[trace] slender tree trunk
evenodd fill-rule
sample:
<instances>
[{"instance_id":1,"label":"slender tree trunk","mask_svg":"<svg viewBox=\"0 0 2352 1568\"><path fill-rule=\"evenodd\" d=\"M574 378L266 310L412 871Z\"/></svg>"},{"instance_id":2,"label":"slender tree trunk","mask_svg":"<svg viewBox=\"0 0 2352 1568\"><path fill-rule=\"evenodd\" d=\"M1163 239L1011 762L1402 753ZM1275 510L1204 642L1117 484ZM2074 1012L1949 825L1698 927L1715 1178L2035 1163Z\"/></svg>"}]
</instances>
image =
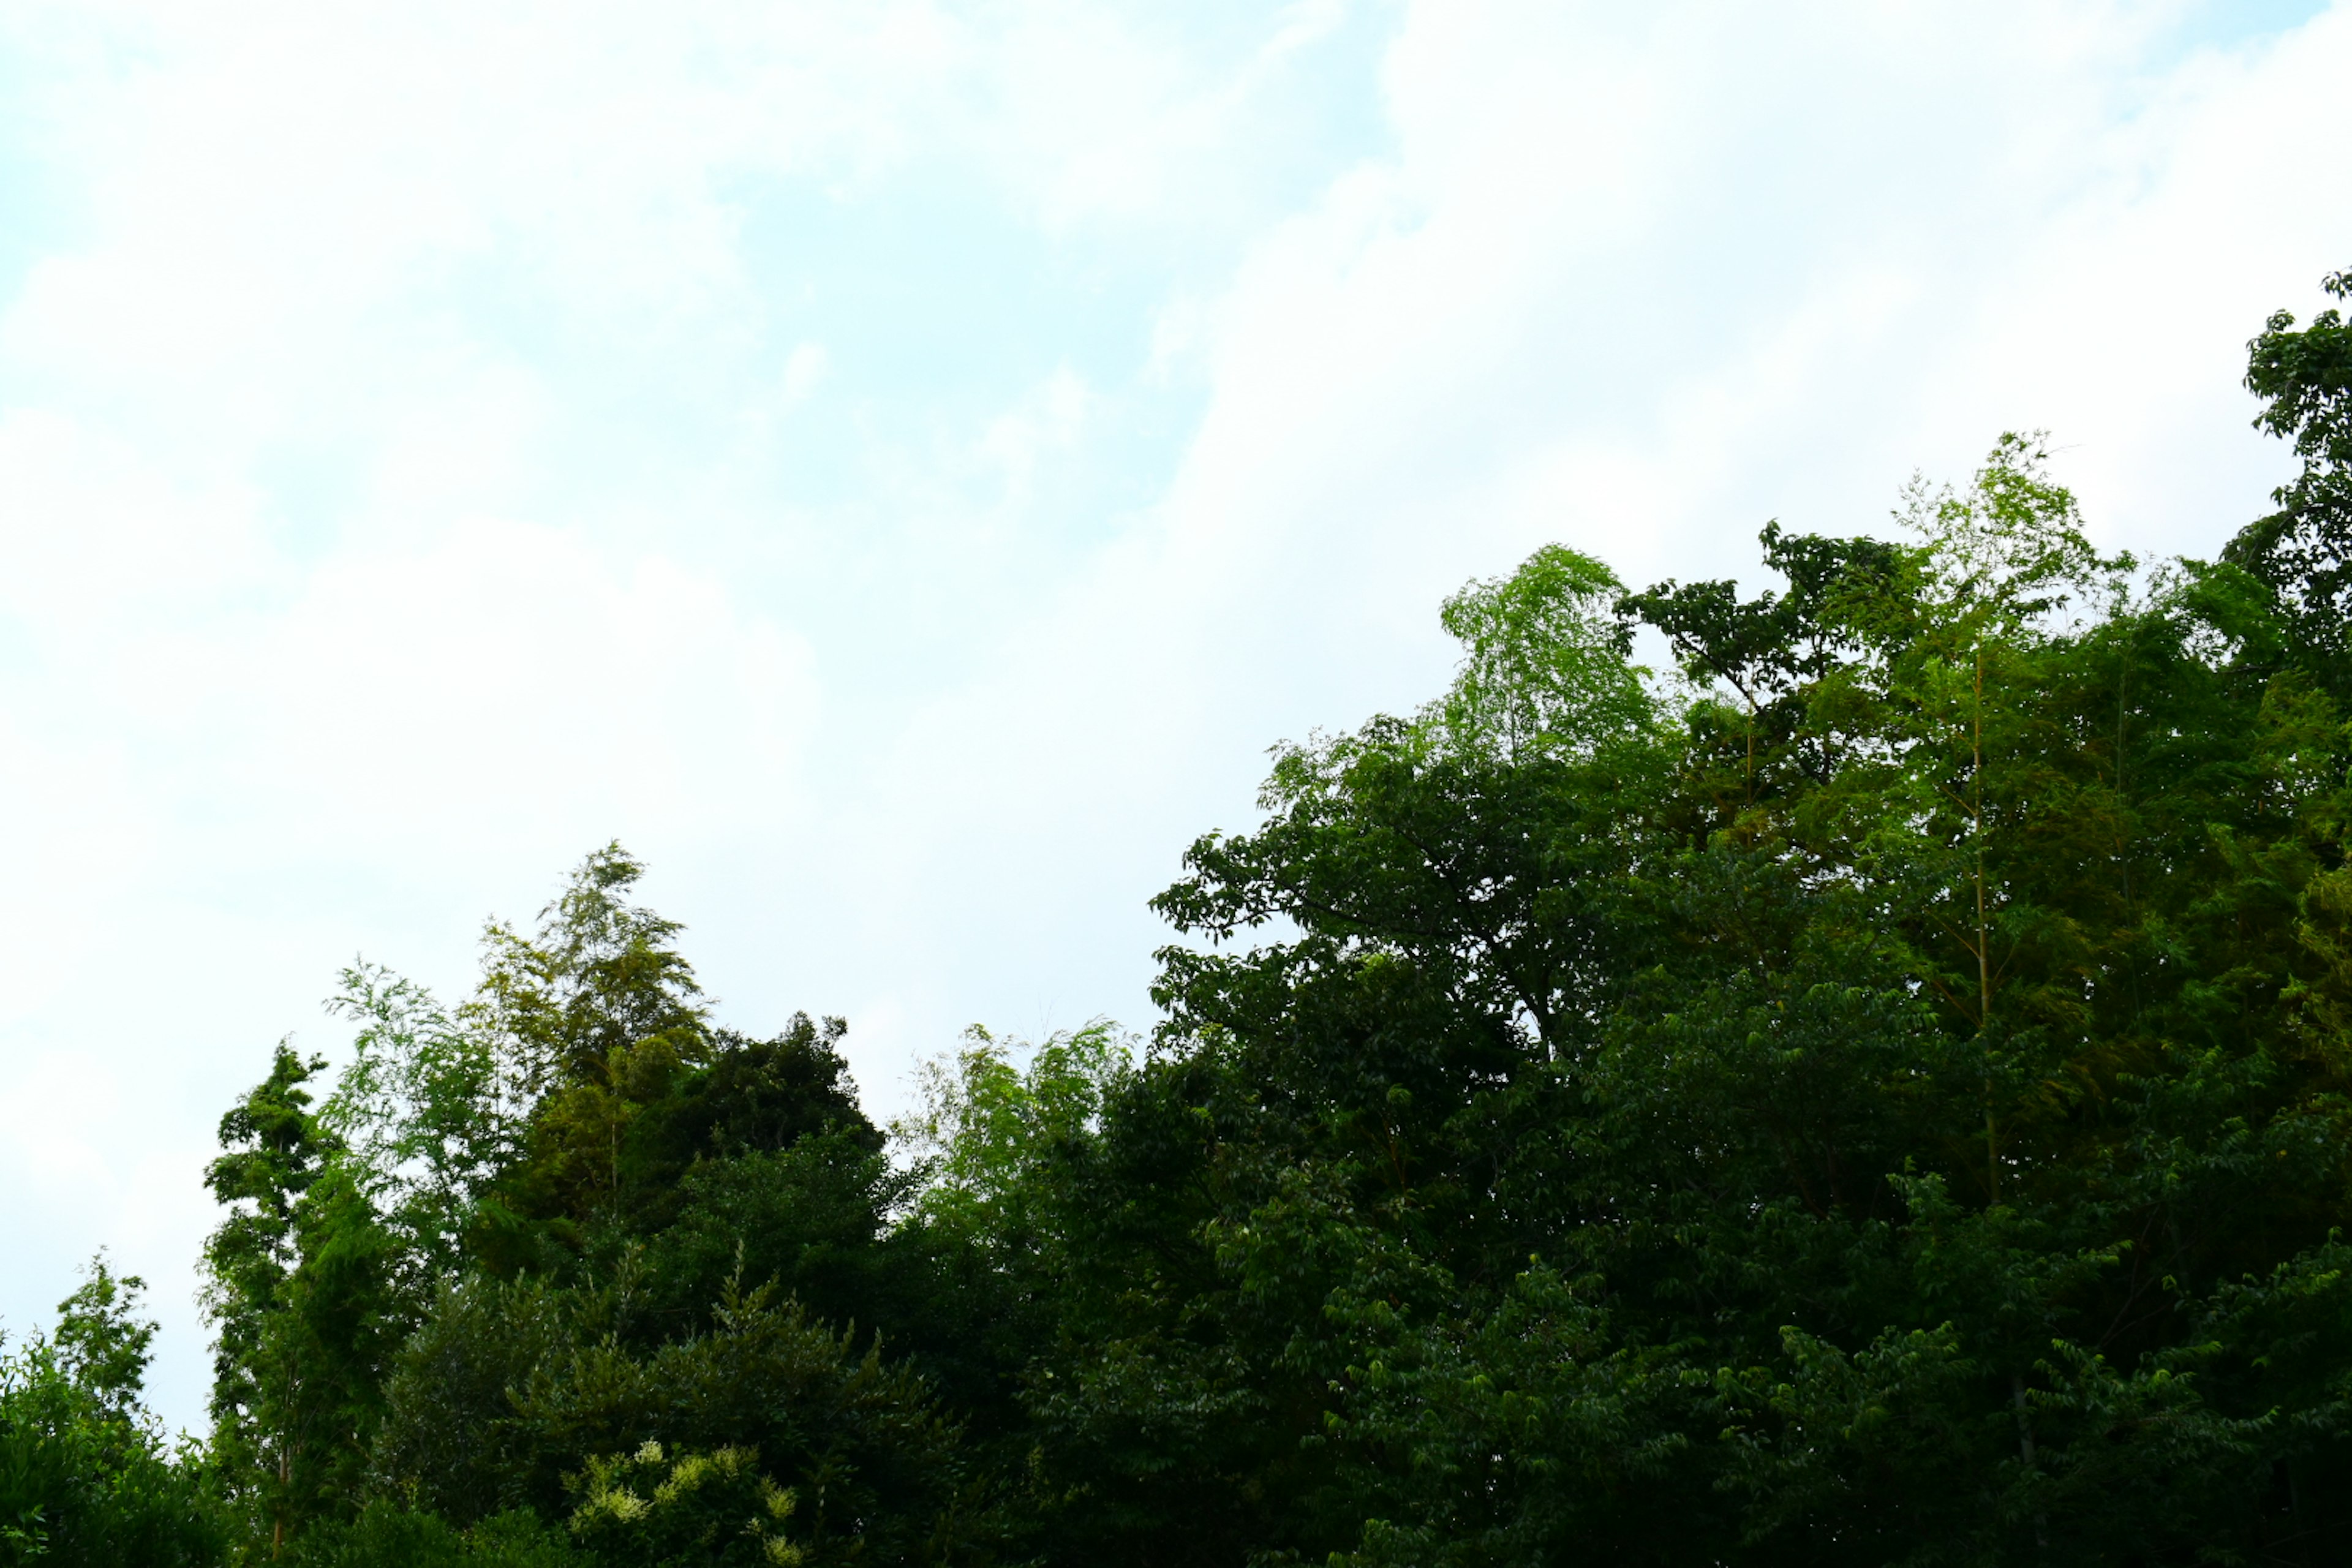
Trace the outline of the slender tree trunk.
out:
<instances>
[{"instance_id":1,"label":"slender tree trunk","mask_svg":"<svg viewBox=\"0 0 2352 1568\"><path fill-rule=\"evenodd\" d=\"M273 1559L281 1553L285 1533L286 1513L290 1489L290 1434L281 1434L278 1470L279 1494L274 1509L272 1552Z\"/></svg>"},{"instance_id":2,"label":"slender tree trunk","mask_svg":"<svg viewBox=\"0 0 2352 1568\"><path fill-rule=\"evenodd\" d=\"M1991 1000L1988 892L1985 863L1982 778L1984 765L1982 723L1985 663L1981 642L1976 651L1972 730L1972 825L1976 840L1975 890L1977 926L1976 955L1979 983L1979 1037L1984 1061L1984 1108L1989 1207L1999 1201L1999 1145L1995 1116L1990 1025Z\"/></svg>"},{"instance_id":3,"label":"slender tree trunk","mask_svg":"<svg viewBox=\"0 0 2352 1568\"><path fill-rule=\"evenodd\" d=\"M288 1513L290 1508L292 1457L296 1442L297 1403L301 1388L299 1370L295 1357L289 1352L284 1371L282 1405L279 1415L279 1449L278 1464L278 1492L274 1506L272 1559L282 1553Z\"/></svg>"},{"instance_id":4,"label":"slender tree trunk","mask_svg":"<svg viewBox=\"0 0 2352 1568\"><path fill-rule=\"evenodd\" d=\"M2012 1400L2016 1416L2021 1458L2025 1469L2030 1472L2034 1468L2036 1455L2026 1391L2021 1374L2011 1373ZM2035 1542L2038 1550L2047 1551L2046 1515L2037 1510L2034 1517Z\"/></svg>"},{"instance_id":5,"label":"slender tree trunk","mask_svg":"<svg viewBox=\"0 0 2352 1568\"><path fill-rule=\"evenodd\" d=\"M1746 805L1752 809L1755 803L1756 739L1757 706L1753 696L1747 699L1746 774Z\"/></svg>"}]
</instances>

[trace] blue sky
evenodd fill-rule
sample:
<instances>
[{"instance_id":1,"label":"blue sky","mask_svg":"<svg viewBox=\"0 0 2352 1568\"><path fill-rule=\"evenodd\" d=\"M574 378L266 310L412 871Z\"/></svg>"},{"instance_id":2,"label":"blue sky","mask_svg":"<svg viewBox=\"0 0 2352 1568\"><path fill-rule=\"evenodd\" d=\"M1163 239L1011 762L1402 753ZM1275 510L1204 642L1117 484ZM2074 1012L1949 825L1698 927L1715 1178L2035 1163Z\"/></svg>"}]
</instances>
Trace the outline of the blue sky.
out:
<instances>
[{"instance_id":1,"label":"blue sky","mask_svg":"<svg viewBox=\"0 0 2352 1568\"><path fill-rule=\"evenodd\" d=\"M528 917L582 853L615 836L642 854L728 1022L761 1029L800 1007L847 1016L854 1067L878 1114L904 1104L908 1068L974 1021L1028 1035L1107 1015L1148 1027L1153 892L1197 832L1246 823L1266 744L1420 702L1448 673L1436 601L1558 538L1606 557L1632 581L1745 571L1759 525L1871 529L1913 470L1958 477L2002 428L2045 426L2107 543L2210 554L2284 471L2237 384L2246 337L2352 256L2341 148L2352 125L2352 14L2311 4L1204 5L683 0L666 5L0 0L0 795L18 829L0 953L0 1320L37 1324L100 1243L151 1279L167 1328L156 1393L173 1420L199 1420L205 1356L192 1297L213 1123L282 1035L332 1051L318 1001L357 952L461 992L484 916Z\"/></svg>"}]
</instances>

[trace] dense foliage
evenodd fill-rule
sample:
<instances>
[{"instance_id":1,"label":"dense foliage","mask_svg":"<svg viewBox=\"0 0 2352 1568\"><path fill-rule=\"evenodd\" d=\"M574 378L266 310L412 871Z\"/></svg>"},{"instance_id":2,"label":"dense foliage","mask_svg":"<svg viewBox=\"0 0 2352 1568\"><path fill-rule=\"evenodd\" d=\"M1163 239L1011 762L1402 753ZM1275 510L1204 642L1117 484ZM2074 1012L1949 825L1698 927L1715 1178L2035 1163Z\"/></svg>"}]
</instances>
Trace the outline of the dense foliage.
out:
<instances>
[{"instance_id":1,"label":"dense foliage","mask_svg":"<svg viewBox=\"0 0 2352 1568\"><path fill-rule=\"evenodd\" d=\"M2141 566L2095 548L2033 438L2005 437L1965 487L1906 491L1890 539L1763 531L1768 593L1713 580L1629 591L1598 561L1558 546L1444 604L1464 656L1454 685L1415 713L1278 748L1254 829L1201 838L1156 906L1182 941L1163 950L1150 1041L1100 1025L1025 1047L975 1031L926 1072L922 1111L885 1133L859 1108L835 1021L796 1017L766 1039L716 1025L668 921L631 901L641 868L615 845L591 856L532 928L489 927L480 984L457 1005L373 966L347 971L333 1005L358 1030L340 1075L287 1047L222 1121L207 1300L219 1344L210 1446L171 1457L136 1411L146 1331L105 1269L0 1371L0 1553L17 1560L416 1564L1025 1563L1080 1565L2352 1563L2352 331L2334 310L2257 338L2248 384L2305 469L2216 561Z\"/></svg>"},{"instance_id":2,"label":"dense foliage","mask_svg":"<svg viewBox=\"0 0 2352 1568\"><path fill-rule=\"evenodd\" d=\"M227 1543L226 1520L195 1454L168 1452L158 1427L140 1410L140 1394L156 1326L138 1316L143 1281L115 1275L101 1258L92 1263L84 1285L60 1304L58 1329L13 1347L0 1343L0 1563L37 1563L65 1568L113 1568L125 1563L184 1568L220 1563Z\"/></svg>"}]
</instances>

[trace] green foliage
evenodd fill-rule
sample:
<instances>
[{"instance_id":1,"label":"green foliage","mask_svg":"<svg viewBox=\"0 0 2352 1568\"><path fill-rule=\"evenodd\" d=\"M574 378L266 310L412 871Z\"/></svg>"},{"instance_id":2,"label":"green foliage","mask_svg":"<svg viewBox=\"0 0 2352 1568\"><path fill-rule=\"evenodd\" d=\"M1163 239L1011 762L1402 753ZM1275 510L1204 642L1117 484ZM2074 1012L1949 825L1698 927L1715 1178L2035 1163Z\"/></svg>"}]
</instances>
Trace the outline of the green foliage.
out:
<instances>
[{"instance_id":1,"label":"green foliage","mask_svg":"<svg viewBox=\"0 0 2352 1568\"><path fill-rule=\"evenodd\" d=\"M115 1276L102 1251L86 1268L84 1283L58 1305L58 1323L49 1342L60 1371L108 1416L127 1421L136 1418L157 1324L138 1315L146 1282L138 1276Z\"/></svg>"},{"instance_id":2,"label":"green foliage","mask_svg":"<svg viewBox=\"0 0 2352 1568\"><path fill-rule=\"evenodd\" d=\"M589 1085L611 1088L630 1071L631 1059L657 1045L680 1062L698 1062L705 1050L707 1022L690 965L674 949L678 924L626 901L625 895L642 877L643 868L615 842L592 854L575 872L563 891L541 911L537 930L528 937L495 920L484 930L484 976L467 1014L494 1043L527 1093L545 1094Z\"/></svg>"},{"instance_id":3,"label":"green foliage","mask_svg":"<svg viewBox=\"0 0 2352 1568\"><path fill-rule=\"evenodd\" d=\"M255 1540L277 1550L310 1521L350 1512L380 1408L384 1363L407 1330L400 1238L386 1229L340 1141L313 1111L308 1084L325 1064L278 1046L269 1075L222 1120L223 1152L207 1172L207 1184L230 1212L207 1243L205 1307L217 1332L212 1454Z\"/></svg>"},{"instance_id":4,"label":"green foliage","mask_svg":"<svg viewBox=\"0 0 2352 1568\"><path fill-rule=\"evenodd\" d=\"M281 1559L292 1568L597 1568L598 1559L577 1549L561 1528L545 1524L525 1510L488 1518L467 1530L456 1529L433 1514L379 1500L369 1504L350 1521L322 1524L298 1542Z\"/></svg>"},{"instance_id":5,"label":"green foliage","mask_svg":"<svg viewBox=\"0 0 2352 1568\"><path fill-rule=\"evenodd\" d=\"M60 1308L65 1319L57 1338L33 1337L13 1347L0 1344L0 1563L102 1568L134 1563L157 1568L195 1568L221 1562L228 1531L196 1454L169 1454L154 1424L138 1406L139 1382L152 1326L134 1319L138 1280L113 1277L101 1259L92 1263L88 1283Z\"/></svg>"},{"instance_id":6,"label":"green foliage","mask_svg":"<svg viewBox=\"0 0 2352 1568\"><path fill-rule=\"evenodd\" d=\"M2264 401L2256 426L2290 441L2303 464L2301 474L2273 494L2279 510L2242 529L2225 552L2225 559L2246 569L2275 593L2297 659L2341 700L2352 687L2352 645L2346 633L2352 621L2352 326L2338 309L2329 307L2299 330L2291 312L2277 311L2251 345L2246 386ZM2352 296L2352 271L2339 271L2323 280L2323 290L2339 301Z\"/></svg>"},{"instance_id":7,"label":"green foliage","mask_svg":"<svg viewBox=\"0 0 2352 1568\"><path fill-rule=\"evenodd\" d=\"M797 1495L760 1473L754 1449L724 1447L707 1455L688 1452L667 1458L660 1443L650 1439L630 1455L592 1456L574 1486L582 1500L571 1519L572 1531L606 1562L635 1568L795 1568L809 1556L785 1531L798 1505Z\"/></svg>"},{"instance_id":8,"label":"green foliage","mask_svg":"<svg viewBox=\"0 0 2352 1568\"><path fill-rule=\"evenodd\" d=\"M974 1247L1018 1245L1042 1229L1022 1208L1038 1197L1055 1152L1085 1143L1098 1134L1104 1106L1129 1078L1133 1047L1112 1025L1098 1019L1077 1030L1055 1035L1037 1046L1007 1046L979 1025L967 1030L962 1049L951 1058L925 1063L920 1071L921 1110L893 1127L900 1144L922 1169L923 1184L915 1204L917 1222ZM1025 1068L1015 1063L1015 1050L1029 1058Z\"/></svg>"},{"instance_id":9,"label":"green foliage","mask_svg":"<svg viewBox=\"0 0 2352 1568\"><path fill-rule=\"evenodd\" d=\"M1549 751L1588 752L1643 725L1654 709L1640 670L1626 662L1627 635L1612 610L1622 584L1605 564L1580 552L1554 544L1542 548L1508 578L1473 583L1445 601L1440 617L1465 650L1453 689L1425 715L1429 730L1454 746L1518 761Z\"/></svg>"},{"instance_id":10,"label":"green foliage","mask_svg":"<svg viewBox=\"0 0 2352 1568\"><path fill-rule=\"evenodd\" d=\"M520 1505L553 1518L565 1510L566 1476L588 1475L591 1492L604 1484L591 1457L644 1451L647 1443L704 1452L756 1448L771 1476L798 1498L795 1534L811 1563L844 1562L864 1552L888 1561L922 1561L936 1541L945 1551L970 1534L957 1436L914 1373L817 1322L764 1286L746 1292L730 1285L703 1331L669 1339L641 1319L633 1279L595 1290L478 1280L447 1295L404 1354L391 1388L392 1417L377 1447L378 1487L463 1524Z\"/></svg>"},{"instance_id":11,"label":"green foliage","mask_svg":"<svg viewBox=\"0 0 2352 1568\"><path fill-rule=\"evenodd\" d=\"M497 1194L499 1205L559 1247L578 1247L595 1226L619 1223L643 1190L625 1158L642 1109L678 1090L682 1079L709 1061L713 1042L690 966L673 946L678 925L625 900L643 868L615 844L589 856L528 937L496 921L485 930L482 980L464 1013L501 1064L525 1112L522 1156L510 1163Z\"/></svg>"},{"instance_id":12,"label":"green foliage","mask_svg":"<svg viewBox=\"0 0 2352 1568\"><path fill-rule=\"evenodd\" d=\"M1030 1373L1050 1559L1207 1563L1271 1553L1369 1563L1549 1561L1576 1552L1624 1562L2147 1561L2174 1553L2302 1550L2331 1526L2352 1341L2314 1328L2293 1376L2222 1306L2251 1279L2311 1279L2347 1205L2334 1037L2342 984L2339 717L2300 670L2273 667L2279 609L2257 579L2191 563L2127 594L2128 562L2096 552L2033 441L2006 437L1965 490L1912 490L1898 545L1765 533L1787 589L1746 600L1727 582L1627 596L1702 685L1672 733L1607 717L1591 745L1453 744L1447 706L1278 753L1257 830L1201 840L1159 909L1212 946L1165 952L1155 1058L1106 1101L1093 1143L1029 1161L1057 1297ZM1496 603L1562 596L1561 624L1588 627L1590 590L1540 558ZM1602 645L1577 630L1571 658L1588 671Z\"/></svg>"},{"instance_id":13,"label":"green foliage","mask_svg":"<svg viewBox=\"0 0 2352 1568\"><path fill-rule=\"evenodd\" d=\"M967 1314L939 1306L937 1247L888 1222L909 1189L859 1108L838 1048L844 1026L798 1016L775 1037L759 1040L709 1025L671 923L626 900L641 868L615 846L589 857L529 935L493 922L477 993L454 1009L383 967L355 963L328 1005L358 1026L352 1058L321 1104L310 1087L325 1064L280 1047L269 1075L226 1117L210 1183L228 1211L208 1250L208 1307L220 1337L212 1458L247 1523L248 1552L465 1552L487 1521L521 1508L552 1519L564 1511L562 1476L647 1440L688 1441L708 1455L757 1447L798 1488L815 1556L965 1539L973 1506L955 1431L910 1363L881 1360L877 1328L930 1352L950 1384L997 1399L1005 1373L955 1342Z\"/></svg>"},{"instance_id":14,"label":"green foliage","mask_svg":"<svg viewBox=\"0 0 2352 1568\"><path fill-rule=\"evenodd\" d=\"M518 1132L514 1103L491 1040L450 1015L426 988L379 966L360 962L343 971L327 1010L358 1024L350 1061L318 1119L341 1149L355 1181L402 1242L414 1275L403 1283L427 1298L436 1280L454 1276L462 1268L464 1234L480 1197L513 1158Z\"/></svg>"}]
</instances>

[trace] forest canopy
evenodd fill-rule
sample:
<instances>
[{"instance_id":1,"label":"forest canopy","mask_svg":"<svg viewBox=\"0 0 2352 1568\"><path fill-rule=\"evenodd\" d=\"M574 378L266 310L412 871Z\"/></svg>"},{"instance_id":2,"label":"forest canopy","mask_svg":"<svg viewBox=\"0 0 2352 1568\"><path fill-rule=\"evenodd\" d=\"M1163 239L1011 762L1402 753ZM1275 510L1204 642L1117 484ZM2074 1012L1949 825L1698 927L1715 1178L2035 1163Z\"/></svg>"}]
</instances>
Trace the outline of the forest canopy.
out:
<instances>
[{"instance_id":1,"label":"forest canopy","mask_svg":"<svg viewBox=\"0 0 2352 1568\"><path fill-rule=\"evenodd\" d=\"M381 966L344 971L330 1004L356 1031L341 1070L282 1043L221 1121L205 1303L216 1340L209 1438L172 1447L139 1401L151 1338L136 1281L96 1262L53 1330L0 1358L0 1561L68 1563L1332 1565L2352 1563L2352 329L2337 310L2268 321L2246 382L2302 469L2214 560L2141 563L2096 545L2036 436L2003 436L1964 484L1908 488L1884 538L1762 530L1759 577L1624 585L1603 562L1559 545L1443 602L1458 672L1419 710L1276 748L1253 827L1200 837L1154 908L1169 923L1148 1039L1101 1023L1029 1044L973 1031L926 1070L920 1112L884 1129L862 1110L834 1017L743 1034L717 1021L670 921L635 900L643 867L617 844L590 854L533 923L487 927L478 984L455 1002Z\"/></svg>"}]
</instances>

